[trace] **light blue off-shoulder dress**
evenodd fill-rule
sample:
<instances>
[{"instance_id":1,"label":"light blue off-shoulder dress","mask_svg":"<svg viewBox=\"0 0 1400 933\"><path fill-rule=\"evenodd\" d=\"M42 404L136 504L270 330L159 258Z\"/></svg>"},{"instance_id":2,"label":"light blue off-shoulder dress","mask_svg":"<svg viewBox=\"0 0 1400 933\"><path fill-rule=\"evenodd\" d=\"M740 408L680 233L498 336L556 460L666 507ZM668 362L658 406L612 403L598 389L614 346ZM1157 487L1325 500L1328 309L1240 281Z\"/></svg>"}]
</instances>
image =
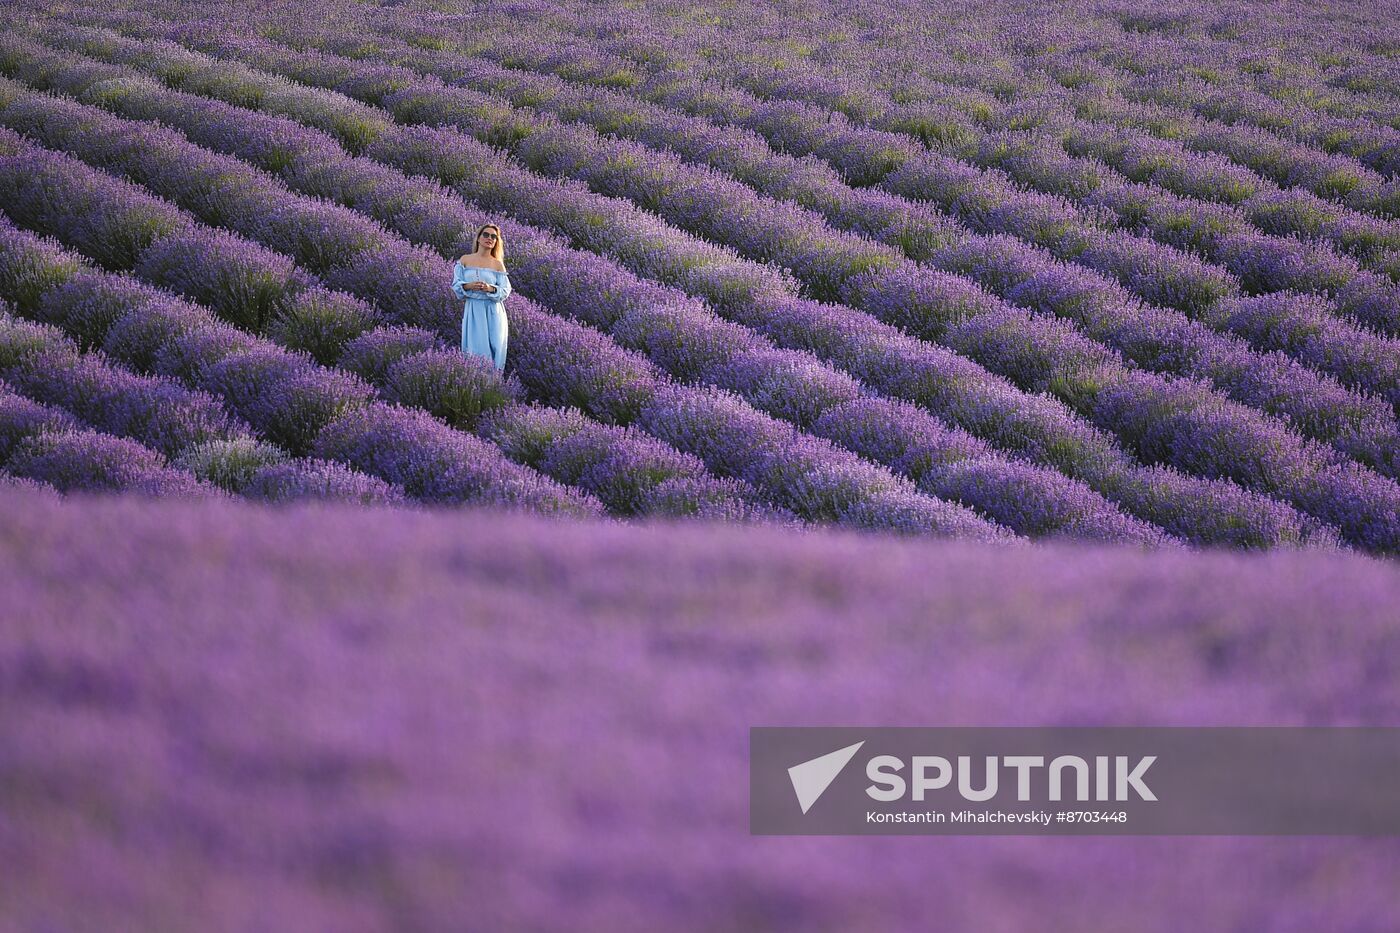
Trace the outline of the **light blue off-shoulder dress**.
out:
<instances>
[{"instance_id":1,"label":"light blue off-shoulder dress","mask_svg":"<svg viewBox=\"0 0 1400 933\"><path fill-rule=\"evenodd\" d=\"M461 348L464 354L474 354L490 358L500 370L505 366L508 335L508 323L503 303L512 290L507 273L475 266L465 266L459 261L454 264L452 288L455 295L465 302L462 324ZM478 281L493 285L494 291L466 290L465 284Z\"/></svg>"}]
</instances>

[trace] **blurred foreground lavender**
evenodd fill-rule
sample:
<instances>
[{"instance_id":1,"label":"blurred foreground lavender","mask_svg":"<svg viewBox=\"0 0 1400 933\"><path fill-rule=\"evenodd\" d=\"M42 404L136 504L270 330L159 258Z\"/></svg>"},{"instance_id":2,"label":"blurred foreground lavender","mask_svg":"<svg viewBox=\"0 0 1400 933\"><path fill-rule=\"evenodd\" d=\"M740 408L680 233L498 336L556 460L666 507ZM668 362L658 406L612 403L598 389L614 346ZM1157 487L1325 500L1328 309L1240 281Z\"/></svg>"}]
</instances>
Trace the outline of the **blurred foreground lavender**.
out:
<instances>
[{"instance_id":1,"label":"blurred foreground lavender","mask_svg":"<svg viewBox=\"0 0 1400 933\"><path fill-rule=\"evenodd\" d=\"M67 497L13 483L0 487L0 928L24 930L631 930L698 929L1384 930L1400 915L1400 840L1173 838L757 838L747 835L747 730L751 725L1126 724L1400 724L1400 577L1392 564L1347 554L1142 552L1061 545L1030 549L712 525L658 526L554 522L524 515L312 505L267 509L239 502Z\"/></svg>"}]
</instances>

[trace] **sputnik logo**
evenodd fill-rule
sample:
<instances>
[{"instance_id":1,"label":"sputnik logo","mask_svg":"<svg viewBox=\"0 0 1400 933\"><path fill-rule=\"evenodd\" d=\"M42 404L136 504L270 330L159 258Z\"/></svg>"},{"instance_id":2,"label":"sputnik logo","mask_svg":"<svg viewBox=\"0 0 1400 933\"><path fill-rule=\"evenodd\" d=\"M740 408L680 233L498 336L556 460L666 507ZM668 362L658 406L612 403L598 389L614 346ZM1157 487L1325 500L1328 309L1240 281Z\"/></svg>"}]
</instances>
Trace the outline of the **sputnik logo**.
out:
<instances>
[{"instance_id":1,"label":"sputnik logo","mask_svg":"<svg viewBox=\"0 0 1400 933\"><path fill-rule=\"evenodd\" d=\"M803 814L806 814L854 756L864 743L863 741L790 767L788 773Z\"/></svg>"}]
</instances>

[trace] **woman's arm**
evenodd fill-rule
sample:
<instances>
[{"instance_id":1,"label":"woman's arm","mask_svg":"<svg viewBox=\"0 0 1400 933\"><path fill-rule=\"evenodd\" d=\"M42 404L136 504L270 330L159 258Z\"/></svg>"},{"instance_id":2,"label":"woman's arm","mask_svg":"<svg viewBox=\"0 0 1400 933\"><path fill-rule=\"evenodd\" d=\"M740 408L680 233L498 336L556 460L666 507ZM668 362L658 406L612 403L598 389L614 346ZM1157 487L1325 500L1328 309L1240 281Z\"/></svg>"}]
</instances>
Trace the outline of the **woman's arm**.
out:
<instances>
[{"instance_id":1,"label":"woman's arm","mask_svg":"<svg viewBox=\"0 0 1400 933\"><path fill-rule=\"evenodd\" d=\"M466 268L459 261L454 263L454 272L452 284L452 291L459 299L464 301L468 299L467 291L464 286L468 280Z\"/></svg>"},{"instance_id":2,"label":"woman's arm","mask_svg":"<svg viewBox=\"0 0 1400 933\"><path fill-rule=\"evenodd\" d=\"M499 284L494 285L488 282L482 282L491 291L484 291L482 296L498 302L504 301L513 290L506 272L500 270L498 273L501 277Z\"/></svg>"}]
</instances>

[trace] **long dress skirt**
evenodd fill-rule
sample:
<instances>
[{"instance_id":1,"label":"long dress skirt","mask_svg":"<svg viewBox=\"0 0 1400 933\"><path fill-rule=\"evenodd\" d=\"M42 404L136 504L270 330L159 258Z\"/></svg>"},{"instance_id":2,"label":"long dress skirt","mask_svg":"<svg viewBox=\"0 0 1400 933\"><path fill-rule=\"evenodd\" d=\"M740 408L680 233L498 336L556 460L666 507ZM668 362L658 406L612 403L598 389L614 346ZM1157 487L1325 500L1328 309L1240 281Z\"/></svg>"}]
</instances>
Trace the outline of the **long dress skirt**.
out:
<instances>
[{"instance_id":1,"label":"long dress skirt","mask_svg":"<svg viewBox=\"0 0 1400 933\"><path fill-rule=\"evenodd\" d=\"M508 322L502 302L472 298L466 302L462 324L462 349L464 353L484 356L492 360L500 371L505 368L508 336Z\"/></svg>"}]
</instances>

